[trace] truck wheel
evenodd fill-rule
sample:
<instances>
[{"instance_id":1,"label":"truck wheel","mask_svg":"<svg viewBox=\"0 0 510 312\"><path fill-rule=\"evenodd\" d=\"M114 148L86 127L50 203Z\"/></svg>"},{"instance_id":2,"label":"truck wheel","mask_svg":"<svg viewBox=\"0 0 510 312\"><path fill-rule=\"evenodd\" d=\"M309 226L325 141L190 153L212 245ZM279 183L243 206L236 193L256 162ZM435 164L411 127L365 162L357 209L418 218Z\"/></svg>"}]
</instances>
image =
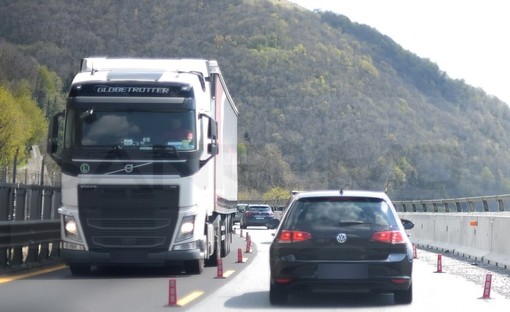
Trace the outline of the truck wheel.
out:
<instances>
[{"instance_id":1,"label":"truck wheel","mask_svg":"<svg viewBox=\"0 0 510 312\"><path fill-rule=\"evenodd\" d=\"M214 236L214 251L206 261L206 265L209 266L217 266L217 260L221 255L221 241L218 240L221 240L221 223L216 229L216 233Z\"/></svg>"},{"instance_id":2,"label":"truck wheel","mask_svg":"<svg viewBox=\"0 0 510 312\"><path fill-rule=\"evenodd\" d=\"M184 263L186 272L189 274L200 274L203 272L204 268L204 258L196 260L191 260L187 261Z\"/></svg>"},{"instance_id":3,"label":"truck wheel","mask_svg":"<svg viewBox=\"0 0 510 312\"><path fill-rule=\"evenodd\" d=\"M230 252L232 237L232 232L231 230L232 228L230 224L230 217L227 217L224 222L225 224L225 238L221 243L221 257L226 257Z\"/></svg>"},{"instance_id":4,"label":"truck wheel","mask_svg":"<svg viewBox=\"0 0 510 312\"><path fill-rule=\"evenodd\" d=\"M78 276L82 276L86 275L90 273L91 266L90 265L74 264L70 264L69 267L72 275Z\"/></svg>"}]
</instances>

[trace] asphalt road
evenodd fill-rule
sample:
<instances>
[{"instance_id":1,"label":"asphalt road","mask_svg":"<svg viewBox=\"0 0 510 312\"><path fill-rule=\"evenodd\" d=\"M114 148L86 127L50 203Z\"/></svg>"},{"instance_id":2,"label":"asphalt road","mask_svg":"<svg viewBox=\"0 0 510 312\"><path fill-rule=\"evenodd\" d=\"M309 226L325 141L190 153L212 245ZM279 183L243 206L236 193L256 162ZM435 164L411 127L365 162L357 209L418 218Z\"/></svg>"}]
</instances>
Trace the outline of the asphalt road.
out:
<instances>
[{"instance_id":1,"label":"asphalt road","mask_svg":"<svg viewBox=\"0 0 510 312\"><path fill-rule=\"evenodd\" d=\"M310 295L291 296L289 305L284 307L272 307L268 301L269 278L268 250L274 231L263 228L247 228L241 237L237 228L231 254L223 260L224 273L222 279L216 267L207 267L201 275L187 275L180 267L171 270L153 269L107 269L97 270L87 277L73 277L65 266L52 271L22 278L0 276L0 312L36 311L41 312L64 312L165 311L173 310L190 311L289 311L293 310L350 311L506 311L510 305L510 272L442 255L442 273L437 273L437 254L429 251L418 250L414 268L414 302L410 305L394 306L392 295L355 296L349 295ZM493 274L490 299L482 299L485 279L488 273ZM176 280L176 304L169 305L169 280ZM247 232L254 243L247 254L245 238ZM241 248L243 263L238 263L238 252Z\"/></svg>"}]
</instances>

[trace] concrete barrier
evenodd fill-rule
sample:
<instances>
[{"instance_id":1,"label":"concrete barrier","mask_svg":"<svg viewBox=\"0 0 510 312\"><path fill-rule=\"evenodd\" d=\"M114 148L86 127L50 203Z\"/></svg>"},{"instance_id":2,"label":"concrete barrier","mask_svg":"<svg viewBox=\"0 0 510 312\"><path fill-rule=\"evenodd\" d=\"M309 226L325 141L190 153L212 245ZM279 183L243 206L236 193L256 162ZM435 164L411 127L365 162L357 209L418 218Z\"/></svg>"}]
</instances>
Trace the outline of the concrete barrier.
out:
<instances>
[{"instance_id":1,"label":"concrete barrier","mask_svg":"<svg viewBox=\"0 0 510 312\"><path fill-rule=\"evenodd\" d=\"M436 249L474 259L506 268L510 268L510 243L508 243L508 235L510 227L510 214L506 213L457 213L399 212L400 217L406 219L411 220L416 225L413 229L408 231L413 242L419 246Z\"/></svg>"}]
</instances>

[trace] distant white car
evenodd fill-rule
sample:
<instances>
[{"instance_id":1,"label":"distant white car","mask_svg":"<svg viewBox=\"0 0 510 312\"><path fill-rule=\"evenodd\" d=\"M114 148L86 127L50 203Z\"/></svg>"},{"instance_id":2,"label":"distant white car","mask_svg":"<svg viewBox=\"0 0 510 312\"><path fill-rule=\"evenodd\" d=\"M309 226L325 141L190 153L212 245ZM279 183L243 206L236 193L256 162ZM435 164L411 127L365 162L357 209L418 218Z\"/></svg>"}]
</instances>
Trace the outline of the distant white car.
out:
<instances>
[{"instance_id":1,"label":"distant white car","mask_svg":"<svg viewBox=\"0 0 510 312\"><path fill-rule=\"evenodd\" d=\"M240 222L241 217L243 214L245 210L248 205L248 204L239 203L238 205L237 203L237 211L234 217L234 223L236 222Z\"/></svg>"}]
</instances>

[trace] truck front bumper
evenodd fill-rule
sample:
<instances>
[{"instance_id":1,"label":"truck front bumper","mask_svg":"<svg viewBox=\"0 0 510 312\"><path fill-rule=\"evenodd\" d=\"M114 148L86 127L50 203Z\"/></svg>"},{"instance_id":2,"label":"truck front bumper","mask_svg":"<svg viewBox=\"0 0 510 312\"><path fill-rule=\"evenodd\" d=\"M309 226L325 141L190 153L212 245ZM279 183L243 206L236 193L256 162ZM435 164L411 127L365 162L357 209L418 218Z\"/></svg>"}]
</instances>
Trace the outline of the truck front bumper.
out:
<instances>
[{"instance_id":1,"label":"truck front bumper","mask_svg":"<svg viewBox=\"0 0 510 312\"><path fill-rule=\"evenodd\" d=\"M122 265L137 265L162 266L174 263L181 263L190 260L195 260L204 258L204 252L199 249L180 251L155 252L135 250L117 250L105 252L87 251L82 251L63 249L62 248L61 253L63 260L67 264L104 265L102 266L113 265L117 266Z\"/></svg>"}]
</instances>

